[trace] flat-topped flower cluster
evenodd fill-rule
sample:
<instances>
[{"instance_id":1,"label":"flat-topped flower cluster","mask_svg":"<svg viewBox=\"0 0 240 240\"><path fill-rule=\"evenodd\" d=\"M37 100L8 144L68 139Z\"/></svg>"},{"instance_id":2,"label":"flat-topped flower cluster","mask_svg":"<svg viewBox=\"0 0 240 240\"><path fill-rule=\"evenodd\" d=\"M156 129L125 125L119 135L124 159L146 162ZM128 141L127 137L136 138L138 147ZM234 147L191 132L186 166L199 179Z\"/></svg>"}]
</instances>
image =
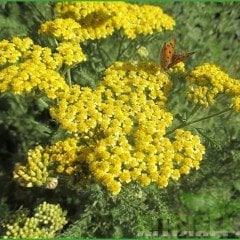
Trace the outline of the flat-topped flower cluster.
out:
<instances>
[{"instance_id":1,"label":"flat-topped flower cluster","mask_svg":"<svg viewBox=\"0 0 240 240\"><path fill-rule=\"evenodd\" d=\"M216 102L216 97L222 93L231 97L232 103L232 108L239 113L240 109L240 85L239 80L231 78L231 77L220 69L220 68L213 64L206 63L201 66L196 67L187 78L190 84L189 86L188 97L196 104L203 105L201 106L208 107Z\"/></svg>"}]
</instances>

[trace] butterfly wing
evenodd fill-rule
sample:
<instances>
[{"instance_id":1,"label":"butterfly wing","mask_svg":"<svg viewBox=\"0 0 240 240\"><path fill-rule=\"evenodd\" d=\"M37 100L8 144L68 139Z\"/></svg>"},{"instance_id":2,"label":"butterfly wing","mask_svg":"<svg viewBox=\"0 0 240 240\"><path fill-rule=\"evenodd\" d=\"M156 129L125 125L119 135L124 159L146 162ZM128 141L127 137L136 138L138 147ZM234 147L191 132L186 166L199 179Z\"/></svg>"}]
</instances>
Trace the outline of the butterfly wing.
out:
<instances>
[{"instance_id":1,"label":"butterfly wing","mask_svg":"<svg viewBox=\"0 0 240 240\"><path fill-rule=\"evenodd\" d=\"M176 43L175 39L173 39L169 42L165 43L164 44L160 52L160 64L163 70L167 70L168 69L170 64L172 63L172 59L174 55L175 51L175 47Z\"/></svg>"},{"instance_id":2,"label":"butterfly wing","mask_svg":"<svg viewBox=\"0 0 240 240\"><path fill-rule=\"evenodd\" d=\"M168 65L168 68L170 68L177 64L177 63L185 61L188 57L192 55L194 52L186 52L188 53L180 54L175 54L173 55L171 63Z\"/></svg>"}]
</instances>

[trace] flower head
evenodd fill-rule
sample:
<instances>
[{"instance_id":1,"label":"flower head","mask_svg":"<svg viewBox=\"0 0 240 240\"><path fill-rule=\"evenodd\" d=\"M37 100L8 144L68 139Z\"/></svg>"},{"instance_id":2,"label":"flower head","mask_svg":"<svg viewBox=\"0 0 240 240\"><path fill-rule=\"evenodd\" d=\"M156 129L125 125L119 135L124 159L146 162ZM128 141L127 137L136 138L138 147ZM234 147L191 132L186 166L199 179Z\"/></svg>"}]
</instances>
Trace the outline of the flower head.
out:
<instances>
[{"instance_id":1,"label":"flower head","mask_svg":"<svg viewBox=\"0 0 240 240\"><path fill-rule=\"evenodd\" d=\"M67 222L65 214L59 205L49 204L44 202L38 206L35 210L33 217L30 217L23 213L18 217L11 223L5 224L6 232L3 238L40 238L38 237L45 238L53 238L57 231L61 230Z\"/></svg>"},{"instance_id":2,"label":"flower head","mask_svg":"<svg viewBox=\"0 0 240 240\"><path fill-rule=\"evenodd\" d=\"M188 97L196 104L201 105L205 107L212 105L216 100L217 94L224 93L231 96L236 96L236 97L240 95L240 85L238 80L233 79L224 72L218 67L212 64L207 63L203 65L196 67L190 74L187 78L189 85ZM238 108L235 100L233 100L233 106L238 112Z\"/></svg>"},{"instance_id":3,"label":"flower head","mask_svg":"<svg viewBox=\"0 0 240 240\"><path fill-rule=\"evenodd\" d=\"M98 3L88 2L80 3L78 2L70 3L64 2L66 3L57 3L55 9L56 13L64 17L71 18L78 22L82 29L87 30L88 34L91 39L96 39L103 38L107 36L112 34L115 30L122 29L125 35L130 38L136 38L137 35L142 34L144 35L151 34L155 31L157 32L161 32L166 29L167 30L172 30L175 23L173 19L162 11L161 7L144 5L142 6L122 2L112 3L111 2L107 3L100 2Z\"/></svg>"}]
</instances>

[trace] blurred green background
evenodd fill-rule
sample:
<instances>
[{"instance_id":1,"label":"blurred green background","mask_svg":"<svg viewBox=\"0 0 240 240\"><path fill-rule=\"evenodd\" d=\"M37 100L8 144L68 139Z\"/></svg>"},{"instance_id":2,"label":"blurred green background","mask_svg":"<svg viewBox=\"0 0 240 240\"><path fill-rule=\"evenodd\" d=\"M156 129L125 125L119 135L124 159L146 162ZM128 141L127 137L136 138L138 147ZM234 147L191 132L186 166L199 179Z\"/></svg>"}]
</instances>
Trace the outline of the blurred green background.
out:
<instances>
[{"instance_id":1,"label":"blurred green background","mask_svg":"<svg viewBox=\"0 0 240 240\"><path fill-rule=\"evenodd\" d=\"M0 99L0 190L0 221L4 222L6 218L10 216L21 206L31 209L36 205L44 200L54 203L60 203L62 207L68 211L69 224L59 236L106 237L135 237L139 235L157 236L166 231L170 234L176 229L179 236L188 236L187 231L192 231L196 236L198 231L208 233L215 231L223 230L226 237L235 236L240 229L240 173L239 169L240 157L240 138L239 127L240 119L237 114L223 115L208 122L205 128L199 126L206 149L206 154L198 171L192 171L190 175L182 178L179 182L170 184L166 189L160 190L153 186L146 188L142 188L133 184L124 190L116 197L111 196L99 186L95 185L82 189L64 189L64 185L60 185L56 190L49 190L37 188L28 189L21 187L11 179L15 162L25 158L19 154L19 149L27 149L36 143L36 139L40 142L46 140L46 136L41 133L47 130L46 119L50 116L45 112L40 112L35 103L28 103L25 110L17 109L17 103L3 95ZM220 2L216 3L206 2L152 2L152 4L161 6L165 12L175 19L176 25L174 31L157 34L145 46L149 52L149 57L158 63L158 53L163 43L174 37L177 41L177 48L178 52L195 51L194 55L186 61L186 65L189 70L205 62L213 63L219 66L232 77L236 79L240 78L240 2ZM37 30L41 23L53 18L53 3L0 2L0 39L10 39L15 36L25 37L29 36L37 42L45 42L37 34ZM37 121L28 121L29 110ZM19 121L13 120L9 121L9 113ZM4 233L0 227L0 236Z\"/></svg>"}]
</instances>

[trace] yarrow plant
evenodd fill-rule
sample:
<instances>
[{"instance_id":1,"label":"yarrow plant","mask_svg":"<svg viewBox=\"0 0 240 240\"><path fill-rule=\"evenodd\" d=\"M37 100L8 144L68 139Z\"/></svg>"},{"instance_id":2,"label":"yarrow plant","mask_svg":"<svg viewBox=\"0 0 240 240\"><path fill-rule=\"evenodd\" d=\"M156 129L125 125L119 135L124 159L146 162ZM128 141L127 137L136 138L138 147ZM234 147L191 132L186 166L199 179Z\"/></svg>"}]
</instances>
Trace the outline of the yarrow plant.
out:
<instances>
[{"instance_id":1,"label":"yarrow plant","mask_svg":"<svg viewBox=\"0 0 240 240\"><path fill-rule=\"evenodd\" d=\"M4 228L6 228L6 233L4 238L36 238L40 237L47 238L53 238L57 231L61 230L67 222L65 215L67 214L62 211L59 205L49 204L44 202L34 209L34 214L31 218L23 209L16 212L9 223L4 225Z\"/></svg>"},{"instance_id":2,"label":"yarrow plant","mask_svg":"<svg viewBox=\"0 0 240 240\"><path fill-rule=\"evenodd\" d=\"M175 85L172 80L173 75L181 76L186 79L187 89L187 97L195 106L191 116L199 109L211 106L217 99L218 95L225 94L232 97L232 104L221 113L232 110L239 111L240 107L240 90L238 81L230 77L215 65L207 63L197 67L190 73L186 70L183 63L179 63L168 71L164 71L159 65L147 60L148 54L145 47L140 45L135 50L145 61L120 60L129 47L123 48L123 40L134 42L139 36L143 38L167 30L173 30L175 21L157 6L139 5L120 2L112 3L92 2L56 3L55 10L58 18L44 23L40 26L39 33L49 40L49 47L43 47L36 44L29 38L14 38L10 41L4 40L0 42L0 91L24 95L31 94L40 98L45 99L52 119L56 120L68 134L67 138L51 144L41 144L28 151L26 164L17 164L13 176L22 186L31 187L36 186L40 187L53 188L57 187L58 177L63 176L70 178L80 175L79 181L80 185L98 182L105 186L113 195L117 195L129 183L134 181L144 186L154 183L163 188L167 186L171 180L177 180L184 174L189 174L192 169L198 169L205 150L199 136L195 135L190 131L183 128L202 119L182 122L176 125L174 114L168 104L171 99L171 93ZM94 52L87 53L87 46L96 44L102 63L106 67L102 73L102 78L94 89L73 82L74 71L76 71L93 58ZM100 44L99 40L109 38L115 34L120 34L119 47L116 57L110 57ZM106 58L110 59L110 64L106 64Z\"/></svg>"}]
</instances>

